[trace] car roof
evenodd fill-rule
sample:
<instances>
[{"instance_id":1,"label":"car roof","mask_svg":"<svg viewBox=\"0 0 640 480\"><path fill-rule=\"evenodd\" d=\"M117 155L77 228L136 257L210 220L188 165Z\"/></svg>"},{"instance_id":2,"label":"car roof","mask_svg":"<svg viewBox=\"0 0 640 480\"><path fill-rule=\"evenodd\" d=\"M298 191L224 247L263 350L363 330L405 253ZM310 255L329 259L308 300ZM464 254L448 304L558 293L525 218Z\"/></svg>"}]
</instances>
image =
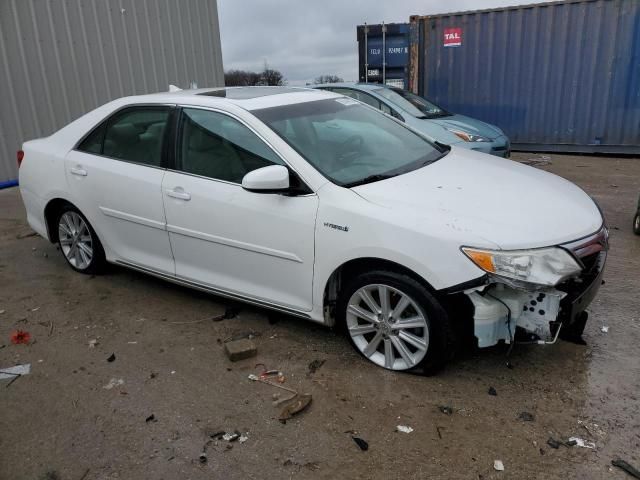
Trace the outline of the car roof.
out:
<instances>
[{"instance_id":1,"label":"car roof","mask_svg":"<svg viewBox=\"0 0 640 480\"><path fill-rule=\"evenodd\" d=\"M137 96L128 98L129 102L140 103L150 102L155 103L186 103L190 105L213 106L231 103L249 111L277 106L301 103L338 97L338 94L309 88L295 87L250 86L245 87L228 87L173 91Z\"/></svg>"}]
</instances>

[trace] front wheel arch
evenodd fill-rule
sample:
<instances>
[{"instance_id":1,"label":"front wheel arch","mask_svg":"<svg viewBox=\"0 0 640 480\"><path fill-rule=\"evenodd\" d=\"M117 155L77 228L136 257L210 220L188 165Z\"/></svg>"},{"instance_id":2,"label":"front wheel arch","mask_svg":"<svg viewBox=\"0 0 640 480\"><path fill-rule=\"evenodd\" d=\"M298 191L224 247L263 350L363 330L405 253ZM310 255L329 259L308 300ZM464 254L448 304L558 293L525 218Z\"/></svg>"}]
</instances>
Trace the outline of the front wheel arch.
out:
<instances>
[{"instance_id":1,"label":"front wheel arch","mask_svg":"<svg viewBox=\"0 0 640 480\"><path fill-rule=\"evenodd\" d=\"M412 270L396 262L380 258L372 257L363 257L349 260L337 267L328 278L323 293L323 310L325 314L325 323L330 326L335 326L335 307L339 294L341 288L352 278L362 273L375 270L384 270L406 275L420 283L430 294L435 295L436 291L431 284L418 274Z\"/></svg>"}]
</instances>

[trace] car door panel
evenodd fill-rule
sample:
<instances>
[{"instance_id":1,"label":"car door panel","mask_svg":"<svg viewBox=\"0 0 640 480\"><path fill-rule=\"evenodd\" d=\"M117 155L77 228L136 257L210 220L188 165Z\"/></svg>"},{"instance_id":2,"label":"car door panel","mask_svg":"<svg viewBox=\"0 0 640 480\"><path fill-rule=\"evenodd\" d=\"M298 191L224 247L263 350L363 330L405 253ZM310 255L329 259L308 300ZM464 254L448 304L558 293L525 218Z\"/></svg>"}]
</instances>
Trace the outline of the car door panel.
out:
<instances>
[{"instance_id":1,"label":"car door panel","mask_svg":"<svg viewBox=\"0 0 640 480\"><path fill-rule=\"evenodd\" d=\"M102 148L75 149L68 153L65 162L68 185L77 207L85 214L101 239L110 261L123 261L173 275L175 271L166 225L161 187L166 170L158 166L135 162L136 159L151 161L145 152L149 139L144 127L134 133L140 141L139 154L129 147L127 154L131 160L111 158L103 155ZM152 163L160 163L159 159Z\"/></svg>"},{"instance_id":2,"label":"car door panel","mask_svg":"<svg viewBox=\"0 0 640 480\"><path fill-rule=\"evenodd\" d=\"M315 195L292 197L275 194L262 194L247 192L239 185L168 171L162 185L166 192L180 187L191 196L187 201L164 195L167 225L176 265L176 276L220 289L297 309L311 310L311 288L313 267L315 219L318 199Z\"/></svg>"}]
</instances>

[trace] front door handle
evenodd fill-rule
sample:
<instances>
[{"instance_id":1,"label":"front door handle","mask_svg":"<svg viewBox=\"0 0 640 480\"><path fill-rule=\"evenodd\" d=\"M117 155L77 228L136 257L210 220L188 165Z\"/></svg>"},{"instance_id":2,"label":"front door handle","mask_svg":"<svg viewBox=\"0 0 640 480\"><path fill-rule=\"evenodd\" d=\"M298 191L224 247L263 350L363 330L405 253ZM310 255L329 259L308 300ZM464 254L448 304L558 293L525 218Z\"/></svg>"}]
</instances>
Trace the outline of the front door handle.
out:
<instances>
[{"instance_id":1,"label":"front door handle","mask_svg":"<svg viewBox=\"0 0 640 480\"><path fill-rule=\"evenodd\" d=\"M186 201L188 201L191 199L191 195L183 190L182 187L177 187L174 189L170 189L166 190L166 192L167 196L178 199Z\"/></svg>"},{"instance_id":2,"label":"front door handle","mask_svg":"<svg viewBox=\"0 0 640 480\"><path fill-rule=\"evenodd\" d=\"M80 166L78 165L79 166L72 167L71 170L70 170L72 174L79 176L87 176L87 171Z\"/></svg>"}]
</instances>

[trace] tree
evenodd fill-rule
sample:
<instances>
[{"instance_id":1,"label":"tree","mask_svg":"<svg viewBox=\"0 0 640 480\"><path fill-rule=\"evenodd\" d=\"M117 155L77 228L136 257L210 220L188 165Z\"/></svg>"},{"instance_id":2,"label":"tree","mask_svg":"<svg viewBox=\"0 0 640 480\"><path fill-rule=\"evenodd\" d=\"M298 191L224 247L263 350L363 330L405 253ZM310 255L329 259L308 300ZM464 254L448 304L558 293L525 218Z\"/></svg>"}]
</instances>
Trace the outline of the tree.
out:
<instances>
[{"instance_id":1,"label":"tree","mask_svg":"<svg viewBox=\"0 0 640 480\"><path fill-rule=\"evenodd\" d=\"M261 74L256 72L247 71L235 69L225 72L225 86L250 86L261 85L262 81Z\"/></svg>"},{"instance_id":2,"label":"tree","mask_svg":"<svg viewBox=\"0 0 640 480\"><path fill-rule=\"evenodd\" d=\"M284 77L281 72L270 68L265 68L261 74L262 85L273 86L283 86L287 83Z\"/></svg>"},{"instance_id":3,"label":"tree","mask_svg":"<svg viewBox=\"0 0 640 480\"><path fill-rule=\"evenodd\" d=\"M344 82L343 78L340 77L336 75L321 75L314 79L313 84L337 83L339 83Z\"/></svg>"},{"instance_id":4,"label":"tree","mask_svg":"<svg viewBox=\"0 0 640 480\"><path fill-rule=\"evenodd\" d=\"M286 85L286 80L281 72L277 70L271 69L265 64L265 69L261 72L255 72L235 69L225 72L225 85L230 87L233 86L281 86Z\"/></svg>"}]
</instances>

